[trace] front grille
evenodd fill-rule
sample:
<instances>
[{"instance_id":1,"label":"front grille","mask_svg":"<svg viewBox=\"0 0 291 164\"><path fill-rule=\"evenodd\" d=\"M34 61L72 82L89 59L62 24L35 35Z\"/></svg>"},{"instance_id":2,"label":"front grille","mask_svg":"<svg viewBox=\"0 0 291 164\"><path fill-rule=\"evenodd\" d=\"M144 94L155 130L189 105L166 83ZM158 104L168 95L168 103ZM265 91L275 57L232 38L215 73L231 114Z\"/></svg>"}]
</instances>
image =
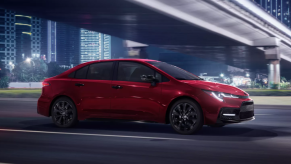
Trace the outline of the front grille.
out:
<instances>
[{"instance_id":1,"label":"front grille","mask_svg":"<svg viewBox=\"0 0 291 164\"><path fill-rule=\"evenodd\" d=\"M250 118L254 116L254 111L250 111L246 112L241 112L240 115L240 119L245 119Z\"/></svg>"},{"instance_id":2,"label":"front grille","mask_svg":"<svg viewBox=\"0 0 291 164\"><path fill-rule=\"evenodd\" d=\"M223 107L225 108L221 108L220 113L218 117L218 120L225 122L239 122L246 119L251 118L254 116L254 105L253 101L245 101L247 102L243 102L240 108L229 108ZM230 116L224 115L222 114L235 114L234 116Z\"/></svg>"},{"instance_id":3,"label":"front grille","mask_svg":"<svg viewBox=\"0 0 291 164\"><path fill-rule=\"evenodd\" d=\"M240 114L240 119L245 119L250 118L254 116L254 105L253 101L246 101L248 102L243 102L241 108L240 107L240 112L239 116Z\"/></svg>"}]
</instances>

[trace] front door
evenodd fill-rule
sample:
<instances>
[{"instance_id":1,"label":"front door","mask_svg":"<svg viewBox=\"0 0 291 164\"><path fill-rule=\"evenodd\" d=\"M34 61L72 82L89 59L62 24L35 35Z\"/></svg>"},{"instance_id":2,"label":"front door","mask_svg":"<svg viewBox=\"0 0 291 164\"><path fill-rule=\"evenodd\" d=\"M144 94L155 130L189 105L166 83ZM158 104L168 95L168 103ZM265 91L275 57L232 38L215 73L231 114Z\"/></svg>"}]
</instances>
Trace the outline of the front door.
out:
<instances>
[{"instance_id":1,"label":"front door","mask_svg":"<svg viewBox=\"0 0 291 164\"><path fill-rule=\"evenodd\" d=\"M162 90L161 86L158 82L155 87L150 84L152 83L142 81L141 76L144 75L151 75L156 76L156 72L152 69L142 64L143 63L121 61L118 65L117 79L112 82L112 89L114 90L112 99L111 104L111 109L112 113L116 118L120 118L138 120L142 120L155 121L161 108L160 99L161 92Z\"/></svg>"}]
</instances>

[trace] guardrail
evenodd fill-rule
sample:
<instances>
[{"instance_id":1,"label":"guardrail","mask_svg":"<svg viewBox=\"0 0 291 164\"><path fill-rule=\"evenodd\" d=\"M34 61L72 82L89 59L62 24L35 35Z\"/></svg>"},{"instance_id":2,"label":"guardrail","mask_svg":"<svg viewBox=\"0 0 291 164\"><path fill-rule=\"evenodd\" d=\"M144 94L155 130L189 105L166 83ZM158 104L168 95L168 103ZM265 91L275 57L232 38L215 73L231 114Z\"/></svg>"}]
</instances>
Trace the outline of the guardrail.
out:
<instances>
[{"instance_id":1,"label":"guardrail","mask_svg":"<svg viewBox=\"0 0 291 164\"><path fill-rule=\"evenodd\" d=\"M9 82L9 87L7 88L42 88L42 82L11 82L10 84Z\"/></svg>"}]
</instances>

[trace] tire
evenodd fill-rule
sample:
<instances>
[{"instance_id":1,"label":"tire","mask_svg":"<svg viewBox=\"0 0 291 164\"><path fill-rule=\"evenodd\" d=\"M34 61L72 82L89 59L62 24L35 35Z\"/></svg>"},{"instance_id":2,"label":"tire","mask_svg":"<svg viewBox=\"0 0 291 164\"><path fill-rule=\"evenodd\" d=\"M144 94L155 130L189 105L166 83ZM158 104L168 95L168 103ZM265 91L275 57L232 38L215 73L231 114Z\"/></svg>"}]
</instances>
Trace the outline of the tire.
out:
<instances>
[{"instance_id":1,"label":"tire","mask_svg":"<svg viewBox=\"0 0 291 164\"><path fill-rule=\"evenodd\" d=\"M56 126L63 128L67 128L74 127L78 122L77 115L77 111L75 105L70 99L65 97L61 97L54 102L52 106L51 111L52 120Z\"/></svg>"},{"instance_id":2,"label":"tire","mask_svg":"<svg viewBox=\"0 0 291 164\"><path fill-rule=\"evenodd\" d=\"M216 128L220 128L225 126L225 124L211 124L213 125L208 125L209 127Z\"/></svg>"},{"instance_id":3,"label":"tire","mask_svg":"<svg viewBox=\"0 0 291 164\"><path fill-rule=\"evenodd\" d=\"M169 113L169 117L170 123L174 130L179 133L181 134L188 135L193 134L200 130L204 124L204 120L203 113L199 106L193 101L189 99L181 99L176 102L172 105Z\"/></svg>"}]
</instances>

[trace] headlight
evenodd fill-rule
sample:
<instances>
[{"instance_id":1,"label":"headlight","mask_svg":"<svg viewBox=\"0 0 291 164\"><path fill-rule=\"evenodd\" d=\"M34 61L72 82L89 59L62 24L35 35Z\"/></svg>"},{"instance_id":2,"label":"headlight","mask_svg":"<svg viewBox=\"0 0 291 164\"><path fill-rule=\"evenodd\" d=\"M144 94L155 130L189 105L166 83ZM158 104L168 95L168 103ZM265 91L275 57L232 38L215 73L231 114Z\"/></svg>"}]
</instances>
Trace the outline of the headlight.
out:
<instances>
[{"instance_id":1,"label":"headlight","mask_svg":"<svg viewBox=\"0 0 291 164\"><path fill-rule=\"evenodd\" d=\"M230 98L240 98L238 96L226 93L220 92L218 92L205 90L203 91L205 92L212 97L222 102L223 102L223 98L225 97Z\"/></svg>"}]
</instances>

